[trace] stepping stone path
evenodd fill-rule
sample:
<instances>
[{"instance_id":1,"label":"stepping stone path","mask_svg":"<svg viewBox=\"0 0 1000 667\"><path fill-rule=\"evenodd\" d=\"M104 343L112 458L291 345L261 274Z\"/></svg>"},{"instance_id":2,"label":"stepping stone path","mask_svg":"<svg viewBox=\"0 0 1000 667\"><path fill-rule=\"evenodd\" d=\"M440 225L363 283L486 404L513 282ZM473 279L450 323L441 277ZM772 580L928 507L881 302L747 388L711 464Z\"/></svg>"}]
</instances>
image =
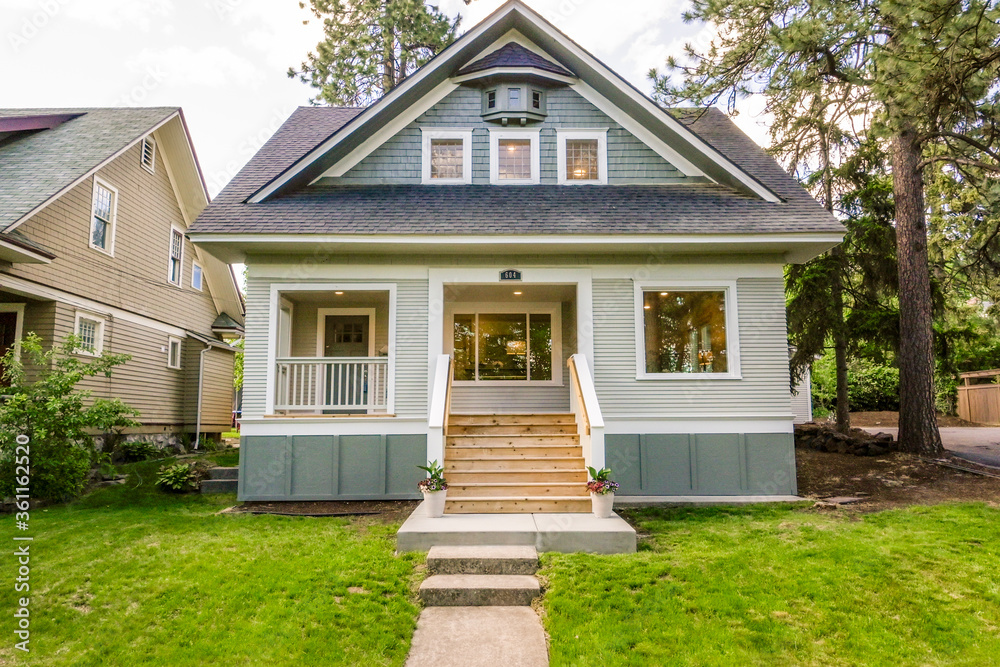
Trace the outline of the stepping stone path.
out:
<instances>
[{"instance_id":1,"label":"stepping stone path","mask_svg":"<svg viewBox=\"0 0 1000 667\"><path fill-rule=\"evenodd\" d=\"M547 667L548 661L545 635L539 618L530 605L540 594L540 585L534 575L538 567L538 553L532 546L434 546L428 553L427 564L431 575L421 585L419 595L426 606L418 621L406 667L435 667L464 666Z\"/></svg>"}]
</instances>

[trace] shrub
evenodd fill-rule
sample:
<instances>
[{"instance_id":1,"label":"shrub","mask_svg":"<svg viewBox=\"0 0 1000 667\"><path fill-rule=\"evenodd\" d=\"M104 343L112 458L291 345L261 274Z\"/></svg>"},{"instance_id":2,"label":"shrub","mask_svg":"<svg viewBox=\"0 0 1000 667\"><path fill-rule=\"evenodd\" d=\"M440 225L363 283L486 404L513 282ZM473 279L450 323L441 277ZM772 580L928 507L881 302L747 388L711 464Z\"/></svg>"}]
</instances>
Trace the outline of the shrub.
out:
<instances>
[{"instance_id":1,"label":"shrub","mask_svg":"<svg viewBox=\"0 0 1000 667\"><path fill-rule=\"evenodd\" d=\"M192 491L197 489L201 478L201 474L197 467L189 463L174 463L176 464L162 466L157 475L157 483L160 488L166 491L180 493Z\"/></svg>"},{"instance_id":2,"label":"shrub","mask_svg":"<svg viewBox=\"0 0 1000 667\"><path fill-rule=\"evenodd\" d=\"M851 361L848 370L848 393L851 412L876 411L897 411L899 407L899 372L897 368L885 365L874 364L866 360ZM834 359L831 353L814 362L812 369L812 385L811 389L814 414L836 410L836 376Z\"/></svg>"},{"instance_id":3,"label":"shrub","mask_svg":"<svg viewBox=\"0 0 1000 667\"><path fill-rule=\"evenodd\" d=\"M43 353L41 338L30 332L21 341L22 356L16 355L14 347L0 359L9 397L0 407L0 496L13 496L16 486L15 471L16 437L28 436L30 457L30 494L33 499L60 501L70 499L83 491L90 467L100 459L90 432L108 433L139 424L131 418L139 414L118 399L90 399L90 392L76 389L77 384L85 378L102 375L110 378L113 368L128 361L131 356L106 353L98 357L85 360L72 353L80 345L76 336L68 336L61 345ZM38 372L34 381L28 382L23 360L28 359Z\"/></svg>"},{"instance_id":4,"label":"shrub","mask_svg":"<svg viewBox=\"0 0 1000 667\"><path fill-rule=\"evenodd\" d=\"M126 463L144 461L149 459L156 458L160 455L160 450L152 443L145 441L131 441L118 444L116 449L122 461Z\"/></svg>"}]
</instances>

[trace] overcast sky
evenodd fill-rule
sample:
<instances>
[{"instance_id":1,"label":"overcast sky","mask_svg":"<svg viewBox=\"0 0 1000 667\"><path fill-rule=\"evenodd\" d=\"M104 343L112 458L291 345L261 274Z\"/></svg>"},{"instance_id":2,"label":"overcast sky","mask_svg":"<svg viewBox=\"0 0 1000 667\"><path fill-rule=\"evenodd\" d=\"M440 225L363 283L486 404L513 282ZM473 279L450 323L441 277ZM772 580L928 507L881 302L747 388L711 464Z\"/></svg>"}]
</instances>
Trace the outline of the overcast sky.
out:
<instances>
[{"instance_id":1,"label":"overcast sky","mask_svg":"<svg viewBox=\"0 0 1000 667\"><path fill-rule=\"evenodd\" d=\"M297 106L307 104L313 89L286 76L287 67L297 65L321 38L321 25L302 22L312 17L293 0L0 0L0 107L155 106L182 106L211 194L216 194ZM651 90L645 75L651 67L662 67L668 54L680 54L684 43L708 39L709 33L703 26L683 24L680 17L687 0L528 0L533 8L643 91ZM467 7L462 0L442 0L439 7L450 15L463 14L462 28L467 30L501 4L503 0L477 0ZM763 121L744 112L735 121L759 143L765 142Z\"/></svg>"}]
</instances>

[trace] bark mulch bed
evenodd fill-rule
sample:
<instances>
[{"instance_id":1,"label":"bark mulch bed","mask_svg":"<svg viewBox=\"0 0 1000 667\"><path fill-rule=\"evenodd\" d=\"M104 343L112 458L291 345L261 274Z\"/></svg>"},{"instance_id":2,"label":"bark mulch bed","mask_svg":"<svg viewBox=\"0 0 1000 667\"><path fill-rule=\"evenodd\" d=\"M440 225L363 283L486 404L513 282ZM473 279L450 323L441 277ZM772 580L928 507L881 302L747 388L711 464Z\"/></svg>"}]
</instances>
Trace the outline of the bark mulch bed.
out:
<instances>
[{"instance_id":1,"label":"bark mulch bed","mask_svg":"<svg viewBox=\"0 0 1000 667\"><path fill-rule=\"evenodd\" d=\"M855 412L850 413L852 427L876 428L881 427L898 427L898 412L889 411ZM957 417L938 413L937 417L938 427L987 427L987 425L965 421Z\"/></svg>"}]
</instances>

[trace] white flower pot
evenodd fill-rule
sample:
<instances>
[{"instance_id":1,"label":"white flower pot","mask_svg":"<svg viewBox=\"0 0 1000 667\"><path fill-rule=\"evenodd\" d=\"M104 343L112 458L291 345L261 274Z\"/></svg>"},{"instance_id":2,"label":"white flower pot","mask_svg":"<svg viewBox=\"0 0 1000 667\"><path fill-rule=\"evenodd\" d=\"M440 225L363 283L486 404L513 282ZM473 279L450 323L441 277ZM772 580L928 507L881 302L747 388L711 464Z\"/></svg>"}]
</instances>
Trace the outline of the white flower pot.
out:
<instances>
[{"instance_id":1,"label":"white flower pot","mask_svg":"<svg viewBox=\"0 0 1000 667\"><path fill-rule=\"evenodd\" d=\"M614 497L614 493L601 494L591 493L593 513L599 518L610 518L613 510Z\"/></svg>"},{"instance_id":2,"label":"white flower pot","mask_svg":"<svg viewBox=\"0 0 1000 667\"><path fill-rule=\"evenodd\" d=\"M427 516L434 518L442 517L444 512L447 490L438 491L422 491Z\"/></svg>"}]
</instances>

